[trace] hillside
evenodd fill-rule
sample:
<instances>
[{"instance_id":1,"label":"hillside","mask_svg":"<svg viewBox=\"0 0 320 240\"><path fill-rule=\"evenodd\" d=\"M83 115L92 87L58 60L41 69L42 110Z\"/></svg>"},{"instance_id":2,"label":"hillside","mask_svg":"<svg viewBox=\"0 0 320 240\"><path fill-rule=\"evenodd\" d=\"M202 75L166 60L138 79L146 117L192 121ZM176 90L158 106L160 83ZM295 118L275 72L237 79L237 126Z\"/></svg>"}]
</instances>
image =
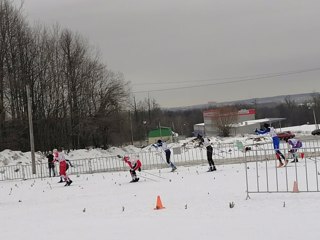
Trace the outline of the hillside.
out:
<instances>
[{"instance_id":1,"label":"hillside","mask_svg":"<svg viewBox=\"0 0 320 240\"><path fill-rule=\"evenodd\" d=\"M200 109L204 109L212 107L216 107L230 105L252 105L269 106L275 106L275 104L277 104L284 103L286 98L289 98L294 101L298 104L305 103L305 102L310 100L314 94L320 94L318 93L303 93L301 94L287 95L271 96L273 97L256 98L239 100L224 102L210 102L206 104L195 105L191 106L185 106L174 108L167 109L174 111L179 110Z\"/></svg>"}]
</instances>

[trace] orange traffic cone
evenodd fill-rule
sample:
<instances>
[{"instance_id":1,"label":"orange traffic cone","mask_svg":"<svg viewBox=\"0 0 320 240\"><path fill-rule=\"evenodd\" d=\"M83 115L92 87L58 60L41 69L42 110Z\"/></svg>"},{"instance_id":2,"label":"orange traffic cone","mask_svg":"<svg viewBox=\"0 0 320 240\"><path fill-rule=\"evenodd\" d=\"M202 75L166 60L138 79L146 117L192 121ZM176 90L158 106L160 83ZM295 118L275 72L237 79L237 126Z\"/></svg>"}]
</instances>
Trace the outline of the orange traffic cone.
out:
<instances>
[{"instance_id":1,"label":"orange traffic cone","mask_svg":"<svg viewBox=\"0 0 320 240\"><path fill-rule=\"evenodd\" d=\"M160 196L157 196L156 208L155 206L154 210L158 210L166 208L164 207L163 207Z\"/></svg>"},{"instance_id":2,"label":"orange traffic cone","mask_svg":"<svg viewBox=\"0 0 320 240\"><path fill-rule=\"evenodd\" d=\"M298 193L299 192L298 185L297 181L294 181L293 187L293 191L294 193Z\"/></svg>"}]
</instances>

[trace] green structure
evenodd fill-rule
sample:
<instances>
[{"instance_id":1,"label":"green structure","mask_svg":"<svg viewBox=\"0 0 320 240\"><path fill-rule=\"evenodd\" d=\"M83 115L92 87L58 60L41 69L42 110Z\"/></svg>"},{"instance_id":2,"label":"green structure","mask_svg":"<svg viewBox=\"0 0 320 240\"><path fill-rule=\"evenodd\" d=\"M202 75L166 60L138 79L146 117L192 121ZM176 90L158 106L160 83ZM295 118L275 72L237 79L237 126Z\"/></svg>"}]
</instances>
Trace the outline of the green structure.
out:
<instances>
[{"instance_id":1,"label":"green structure","mask_svg":"<svg viewBox=\"0 0 320 240\"><path fill-rule=\"evenodd\" d=\"M154 143L158 141L156 140L162 139L160 140L172 142L173 137L173 133L171 129L172 128L166 127L159 127L161 128L154 129L150 131L149 130L148 137L149 144L153 144Z\"/></svg>"}]
</instances>

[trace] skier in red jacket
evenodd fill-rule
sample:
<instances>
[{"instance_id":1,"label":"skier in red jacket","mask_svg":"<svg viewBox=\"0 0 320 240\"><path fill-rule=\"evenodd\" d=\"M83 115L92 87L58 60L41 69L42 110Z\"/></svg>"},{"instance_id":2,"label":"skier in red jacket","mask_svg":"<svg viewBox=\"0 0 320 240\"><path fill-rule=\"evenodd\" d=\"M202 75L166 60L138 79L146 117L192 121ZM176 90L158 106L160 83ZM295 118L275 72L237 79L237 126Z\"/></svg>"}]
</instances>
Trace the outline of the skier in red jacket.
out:
<instances>
[{"instance_id":1,"label":"skier in red jacket","mask_svg":"<svg viewBox=\"0 0 320 240\"><path fill-rule=\"evenodd\" d=\"M67 164L64 153L62 152L62 148L57 149L59 150L55 149L53 150L54 154L54 162L59 162L60 176L60 177L64 179L66 183L65 186L70 186L72 182L72 180L67 176L66 172L67 168Z\"/></svg>"},{"instance_id":2,"label":"skier in red jacket","mask_svg":"<svg viewBox=\"0 0 320 240\"><path fill-rule=\"evenodd\" d=\"M141 167L142 165L141 161L137 158L131 158L128 156L124 156L123 159L128 165L130 168L130 174L132 178L133 179L129 182L138 182L139 180L138 176L137 178L136 170L141 171Z\"/></svg>"}]
</instances>

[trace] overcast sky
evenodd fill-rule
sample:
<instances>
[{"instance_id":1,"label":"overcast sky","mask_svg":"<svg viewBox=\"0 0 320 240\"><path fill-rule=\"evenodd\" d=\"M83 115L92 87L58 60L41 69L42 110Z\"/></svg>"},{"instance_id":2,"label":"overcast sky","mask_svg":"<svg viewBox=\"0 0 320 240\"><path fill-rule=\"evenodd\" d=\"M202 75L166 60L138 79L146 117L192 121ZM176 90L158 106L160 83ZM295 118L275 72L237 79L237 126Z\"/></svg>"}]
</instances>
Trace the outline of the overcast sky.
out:
<instances>
[{"instance_id":1,"label":"overcast sky","mask_svg":"<svg viewBox=\"0 0 320 240\"><path fill-rule=\"evenodd\" d=\"M219 102L252 98L320 91L320 0L315 0L25 0L24 6L25 12L32 25L35 21L50 25L56 23L80 33L94 46L99 49L103 60L111 70L122 72L126 80L130 81L137 100L147 97L154 98L163 107L183 106L207 103L213 101ZM273 77L265 76L272 73Z\"/></svg>"}]
</instances>

